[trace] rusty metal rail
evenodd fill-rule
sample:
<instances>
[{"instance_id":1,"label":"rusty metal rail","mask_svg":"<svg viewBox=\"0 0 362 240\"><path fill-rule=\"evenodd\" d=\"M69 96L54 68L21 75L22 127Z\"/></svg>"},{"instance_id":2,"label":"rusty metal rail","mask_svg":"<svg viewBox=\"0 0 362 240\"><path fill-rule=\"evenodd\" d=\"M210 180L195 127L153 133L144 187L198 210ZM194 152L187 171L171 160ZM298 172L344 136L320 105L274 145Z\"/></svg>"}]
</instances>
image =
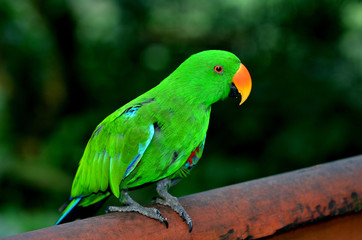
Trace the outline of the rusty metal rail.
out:
<instances>
[{"instance_id":1,"label":"rusty metal rail","mask_svg":"<svg viewBox=\"0 0 362 240\"><path fill-rule=\"evenodd\" d=\"M261 238L272 239L328 239L328 235L336 239L362 239L362 155L359 156L273 176L182 197L180 201L193 219L194 227L192 234L188 232L188 227L175 212L164 206L157 206L164 216L168 218L169 226L167 230L163 224L135 213L114 213L86 219L8 237L5 239L150 239L257 239Z\"/></svg>"}]
</instances>

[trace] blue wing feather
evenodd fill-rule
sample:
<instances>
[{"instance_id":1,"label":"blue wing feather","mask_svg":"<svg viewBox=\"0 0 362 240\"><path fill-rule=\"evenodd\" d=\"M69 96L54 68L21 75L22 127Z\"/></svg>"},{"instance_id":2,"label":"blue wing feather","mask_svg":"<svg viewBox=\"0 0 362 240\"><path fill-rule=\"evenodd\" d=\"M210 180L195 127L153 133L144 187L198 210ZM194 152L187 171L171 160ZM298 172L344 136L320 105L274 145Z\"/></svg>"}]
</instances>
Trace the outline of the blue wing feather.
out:
<instances>
[{"instance_id":1,"label":"blue wing feather","mask_svg":"<svg viewBox=\"0 0 362 240\"><path fill-rule=\"evenodd\" d=\"M59 219L56 223L55 225L57 225L62 222L65 217L72 211L75 206L77 206L77 204L81 201L82 197L78 197L71 200L71 201L66 208L62 213L61 217Z\"/></svg>"}]
</instances>

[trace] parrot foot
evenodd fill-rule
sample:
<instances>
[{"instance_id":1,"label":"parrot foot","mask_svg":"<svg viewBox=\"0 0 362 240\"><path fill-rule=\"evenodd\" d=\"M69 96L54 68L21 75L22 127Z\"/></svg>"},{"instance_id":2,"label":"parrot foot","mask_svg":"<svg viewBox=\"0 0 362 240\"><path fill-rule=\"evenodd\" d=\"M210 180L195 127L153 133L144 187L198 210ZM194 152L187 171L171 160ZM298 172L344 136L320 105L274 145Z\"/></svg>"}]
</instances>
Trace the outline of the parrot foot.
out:
<instances>
[{"instance_id":1,"label":"parrot foot","mask_svg":"<svg viewBox=\"0 0 362 240\"><path fill-rule=\"evenodd\" d=\"M120 207L118 206L111 206L107 207L106 212L137 212L145 216L158 220L166 225L166 228L168 228L168 224L167 220L168 219L163 217L158 209L145 207L142 206L136 202L129 196L127 192L125 192L124 195L126 204L128 205Z\"/></svg>"},{"instance_id":2,"label":"parrot foot","mask_svg":"<svg viewBox=\"0 0 362 240\"><path fill-rule=\"evenodd\" d=\"M185 210L179 202L177 198L168 193L167 188L171 186L172 186L172 181L166 178L157 182L157 193L164 199L158 198L156 198L155 202L159 204L168 206L176 212L182 217L182 218L184 222L185 220L189 227L189 232L191 232L193 228L192 220Z\"/></svg>"}]
</instances>

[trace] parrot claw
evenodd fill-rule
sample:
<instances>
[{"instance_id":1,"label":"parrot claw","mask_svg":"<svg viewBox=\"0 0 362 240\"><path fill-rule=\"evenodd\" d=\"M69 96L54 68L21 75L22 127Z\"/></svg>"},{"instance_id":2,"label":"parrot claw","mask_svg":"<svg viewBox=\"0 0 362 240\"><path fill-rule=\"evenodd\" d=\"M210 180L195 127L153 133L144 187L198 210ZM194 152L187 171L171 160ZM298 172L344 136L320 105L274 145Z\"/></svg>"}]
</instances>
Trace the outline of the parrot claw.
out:
<instances>
[{"instance_id":1,"label":"parrot claw","mask_svg":"<svg viewBox=\"0 0 362 240\"><path fill-rule=\"evenodd\" d=\"M192 220L191 222L190 220L189 227L189 233L191 233L193 228Z\"/></svg>"},{"instance_id":2,"label":"parrot claw","mask_svg":"<svg viewBox=\"0 0 362 240\"><path fill-rule=\"evenodd\" d=\"M168 222L166 217L163 221L163 222L166 226L167 229L168 227Z\"/></svg>"},{"instance_id":3,"label":"parrot claw","mask_svg":"<svg viewBox=\"0 0 362 240\"><path fill-rule=\"evenodd\" d=\"M169 207L179 214L183 220L184 222L185 220L189 227L189 232L191 232L193 228L193 225L191 217L190 217L182 206L179 202L177 198L171 195L167 192L167 187L171 186L171 181L168 179L163 179L157 183L157 190L158 194L164 199L158 198L154 201L158 204L164 205Z\"/></svg>"},{"instance_id":4,"label":"parrot claw","mask_svg":"<svg viewBox=\"0 0 362 240\"><path fill-rule=\"evenodd\" d=\"M166 228L168 228L168 224L167 219L163 217L159 210L155 208L152 208L144 207L140 205L135 205L131 204L133 205L120 207L116 206L109 206L106 211L109 212L137 212L145 216L158 220L166 225Z\"/></svg>"},{"instance_id":5,"label":"parrot claw","mask_svg":"<svg viewBox=\"0 0 362 240\"><path fill-rule=\"evenodd\" d=\"M143 207L132 199L128 194L126 191L124 195L126 201L126 205L121 207L115 206L110 206L106 208L106 212L137 212L145 216L158 220L166 225L166 229L168 226L167 218L164 218L158 209L154 208Z\"/></svg>"}]
</instances>

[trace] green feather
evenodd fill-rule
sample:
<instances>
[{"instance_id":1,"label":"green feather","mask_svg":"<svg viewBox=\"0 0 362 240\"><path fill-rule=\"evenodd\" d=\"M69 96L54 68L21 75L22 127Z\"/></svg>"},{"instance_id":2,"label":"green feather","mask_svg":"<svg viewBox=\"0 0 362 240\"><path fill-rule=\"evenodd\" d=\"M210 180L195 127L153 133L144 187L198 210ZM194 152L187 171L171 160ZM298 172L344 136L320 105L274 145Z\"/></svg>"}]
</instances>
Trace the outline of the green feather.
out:
<instances>
[{"instance_id":1,"label":"green feather","mask_svg":"<svg viewBox=\"0 0 362 240\"><path fill-rule=\"evenodd\" d=\"M109 172L110 160L108 152L105 152L105 153L102 160L101 158L101 166L100 171L101 173L100 178L101 184L100 191L104 191L103 192L107 190L108 186Z\"/></svg>"}]
</instances>

